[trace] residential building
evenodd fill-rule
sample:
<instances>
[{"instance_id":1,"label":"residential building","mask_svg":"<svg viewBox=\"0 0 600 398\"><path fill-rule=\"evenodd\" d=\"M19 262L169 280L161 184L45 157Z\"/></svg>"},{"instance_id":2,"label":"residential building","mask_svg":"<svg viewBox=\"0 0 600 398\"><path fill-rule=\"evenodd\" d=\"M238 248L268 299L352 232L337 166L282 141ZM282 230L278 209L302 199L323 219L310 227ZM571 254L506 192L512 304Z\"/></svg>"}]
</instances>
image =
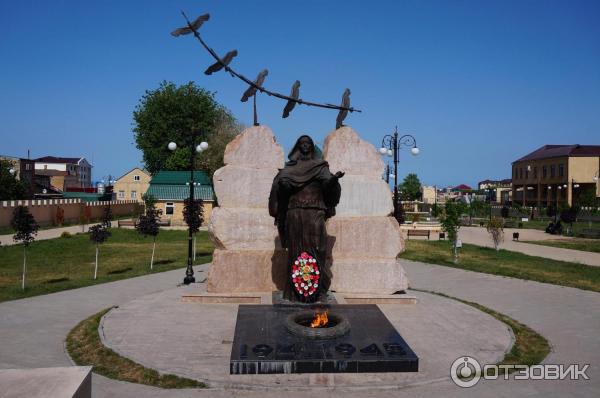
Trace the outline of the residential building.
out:
<instances>
[{"instance_id":1,"label":"residential building","mask_svg":"<svg viewBox=\"0 0 600 398\"><path fill-rule=\"evenodd\" d=\"M161 219L170 221L171 225L186 225L183 217L184 201L189 197L190 187L189 188L190 175L190 171L160 171L152 176L147 194L153 196L157 202L157 209L162 210L162 214ZM211 178L204 172L199 170L194 172L194 198L203 200L203 206L204 226L208 223L213 208L215 203L215 198Z\"/></svg>"},{"instance_id":2,"label":"residential building","mask_svg":"<svg viewBox=\"0 0 600 398\"><path fill-rule=\"evenodd\" d=\"M64 190L72 187L75 188L89 188L93 185L91 183L92 165L84 158L74 158L62 157L47 156L35 159L35 166L36 172L39 170L54 170L66 172L68 176L75 176L75 179L65 179Z\"/></svg>"},{"instance_id":3,"label":"residential building","mask_svg":"<svg viewBox=\"0 0 600 398\"><path fill-rule=\"evenodd\" d=\"M117 200L137 200L139 203L143 201L142 197L147 191L149 187L151 178L150 173L140 168L135 167L117 179L113 186L113 194Z\"/></svg>"},{"instance_id":4,"label":"residential building","mask_svg":"<svg viewBox=\"0 0 600 398\"><path fill-rule=\"evenodd\" d=\"M527 206L544 206L564 204L572 205L576 202L579 195L586 190L595 190L596 196L600 196L600 188L598 178L598 172L600 168L600 145L580 145L545 145L526 155L512 162L512 196L514 202Z\"/></svg>"},{"instance_id":5,"label":"residential building","mask_svg":"<svg viewBox=\"0 0 600 398\"><path fill-rule=\"evenodd\" d=\"M69 188L74 188L79 187L78 176L69 174L69 172L65 171L50 169L35 169L35 178L41 181L41 179L45 178L49 179L49 185L54 188L60 191L65 191Z\"/></svg>"},{"instance_id":6,"label":"residential building","mask_svg":"<svg viewBox=\"0 0 600 398\"><path fill-rule=\"evenodd\" d=\"M487 179L478 183L478 187L480 191L485 191L487 199L491 202L502 203L502 204L510 202L512 197L512 179L495 180L491 180Z\"/></svg>"},{"instance_id":7,"label":"residential building","mask_svg":"<svg viewBox=\"0 0 600 398\"><path fill-rule=\"evenodd\" d=\"M15 172L16 179L24 182L27 188L27 192L26 193L27 197L32 197L36 191L35 179L34 174L34 170L35 164L33 160L9 156L4 156L0 155L0 159L10 162L12 164L12 168Z\"/></svg>"}]
</instances>

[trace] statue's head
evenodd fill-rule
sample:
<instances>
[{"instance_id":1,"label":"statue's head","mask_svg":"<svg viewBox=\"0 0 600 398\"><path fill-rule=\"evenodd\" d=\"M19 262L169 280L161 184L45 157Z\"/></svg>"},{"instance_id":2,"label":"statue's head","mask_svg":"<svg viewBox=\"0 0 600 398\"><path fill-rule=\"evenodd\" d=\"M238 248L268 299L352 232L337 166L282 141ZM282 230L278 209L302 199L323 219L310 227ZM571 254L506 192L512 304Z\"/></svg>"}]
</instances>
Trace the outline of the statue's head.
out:
<instances>
[{"instance_id":1,"label":"statue's head","mask_svg":"<svg viewBox=\"0 0 600 398\"><path fill-rule=\"evenodd\" d=\"M307 135L301 135L296 142L296 143L291 151L288 156L289 160L296 161L300 159L312 159L317 157L316 155L315 146L312 138Z\"/></svg>"}]
</instances>

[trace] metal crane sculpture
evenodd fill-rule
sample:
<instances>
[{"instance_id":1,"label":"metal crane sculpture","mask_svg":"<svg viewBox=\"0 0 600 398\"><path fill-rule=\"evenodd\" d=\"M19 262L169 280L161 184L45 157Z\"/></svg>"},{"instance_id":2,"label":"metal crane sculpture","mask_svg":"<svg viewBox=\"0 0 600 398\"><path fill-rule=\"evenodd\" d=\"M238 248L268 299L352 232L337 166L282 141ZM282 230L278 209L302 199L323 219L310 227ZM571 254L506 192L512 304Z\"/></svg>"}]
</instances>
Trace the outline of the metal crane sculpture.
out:
<instances>
[{"instance_id":1,"label":"metal crane sculpture","mask_svg":"<svg viewBox=\"0 0 600 398\"><path fill-rule=\"evenodd\" d=\"M299 89L300 85L301 85L299 80L296 80L293 85L291 90L290 97L294 100L288 100L284 109L283 112L282 118L287 118L292 110L293 110L296 104L295 99L296 101L299 97Z\"/></svg>"},{"instance_id":2,"label":"metal crane sculpture","mask_svg":"<svg viewBox=\"0 0 600 398\"><path fill-rule=\"evenodd\" d=\"M325 104L308 101L299 98L299 91L300 83L297 79L292 87L290 95L288 96L266 89L263 85L265 79L268 74L268 70L263 68L254 82L234 70L229 66L234 57L238 55L237 50L233 50L229 52L221 59L213 49L206 44L199 34L199 29L210 17L208 13L200 16L191 22L183 11L181 12L187 23L187 26L181 27L170 33L175 37L191 34L192 33L204 48L209 52L216 62L207 68L205 74L209 75L223 69L244 82L249 86L242 96L241 101L245 102L251 97L253 97L254 116L254 125L259 125L257 116L256 105L256 96L258 92L266 94L287 101L283 111L282 117L287 118L296 105L304 105L339 110L336 120L336 128L341 127L344 120L349 112L360 112L362 111L351 107L350 98L350 89L345 90L340 105Z\"/></svg>"}]
</instances>

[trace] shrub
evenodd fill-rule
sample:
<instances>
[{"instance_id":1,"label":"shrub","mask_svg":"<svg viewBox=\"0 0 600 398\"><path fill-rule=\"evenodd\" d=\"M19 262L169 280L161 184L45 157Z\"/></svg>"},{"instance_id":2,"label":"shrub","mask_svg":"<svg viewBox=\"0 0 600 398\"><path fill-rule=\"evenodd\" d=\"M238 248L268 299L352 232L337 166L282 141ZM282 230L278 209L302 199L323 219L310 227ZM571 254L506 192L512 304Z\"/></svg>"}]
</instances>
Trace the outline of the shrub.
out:
<instances>
[{"instance_id":1,"label":"shrub","mask_svg":"<svg viewBox=\"0 0 600 398\"><path fill-rule=\"evenodd\" d=\"M495 248L498 252L500 243L504 240L503 224L503 220L501 218L493 217L488 222L487 227L487 231L490 235L492 239Z\"/></svg>"},{"instance_id":2,"label":"shrub","mask_svg":"<svg viewBox=\"0 0 600 398\"><path fill-rule=\"evenodd\" d=\"M60 237L63 238L71 238L72 236L71 232L65 231L61 233Z\"/></svg>"}]
</instances>

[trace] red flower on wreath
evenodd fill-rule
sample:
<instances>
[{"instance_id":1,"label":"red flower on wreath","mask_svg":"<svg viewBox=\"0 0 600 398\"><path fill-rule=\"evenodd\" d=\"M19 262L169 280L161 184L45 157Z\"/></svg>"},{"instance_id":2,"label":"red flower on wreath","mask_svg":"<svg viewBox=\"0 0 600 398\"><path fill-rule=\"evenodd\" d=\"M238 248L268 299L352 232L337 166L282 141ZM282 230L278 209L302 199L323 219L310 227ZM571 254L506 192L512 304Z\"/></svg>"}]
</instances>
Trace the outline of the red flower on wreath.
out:
<instances>
[{"instance_id":1,"label":"red flower on wreath","mask_svg":"<svg viewBox=\"0 0 600 398\"><path fill-rule=\"evenodd\" d=\"M302 252L296 259L292 265L292 272L291 274L292 282L297 293L302 296L307 297L312 296L317 290L319 285L320 273L316 259L306 252Z\"/></svg>"}]
</instances>

